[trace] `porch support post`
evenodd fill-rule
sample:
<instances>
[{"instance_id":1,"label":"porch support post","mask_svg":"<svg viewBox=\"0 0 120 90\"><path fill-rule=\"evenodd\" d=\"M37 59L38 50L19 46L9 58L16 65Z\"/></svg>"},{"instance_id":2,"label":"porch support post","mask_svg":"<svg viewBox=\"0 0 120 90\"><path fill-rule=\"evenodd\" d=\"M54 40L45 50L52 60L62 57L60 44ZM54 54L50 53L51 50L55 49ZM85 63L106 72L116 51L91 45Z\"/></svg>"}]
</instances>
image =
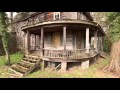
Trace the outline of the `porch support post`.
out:
<instances>
[{"instance_id":1,"label":"porch support post","mask_svg":"<svg viewBox=\"0 0 120 90\"><path fill-rule=\"evenodd\" d=\"M46 69L45 68L45 60L42 60L41 67L42 70Z\"/></svg>"},{"instance_id":2,"label":"porch support post","mask_svg":"<svg viewBox=\"0 0 120 90\"><path fill-rule=\"evenodd\" d=\"M36 35L34 35L35 37L35 51L36 49Z\"/></svg>"},{"instance_id":3,"label":"porch support post","mask_svg":"<svg viewBox=\"0 0 120 90\"><path fill-rule=\"evenodd\" d=\"M90 37L89 32L89 28L86 28L86 53L90 54L89 53L90 46L89 41L89 35Z\"/></svg>"},{"instance_id":4,"label":"porch support post","mask_svg":"<svg viewBox=\"0 0 120 90\"><path fill-rule=\"evenodd\" d=\"M89 55L90 44L89 39L90 37L89 28L86 28L86 51L87 55ZM85 61L82 61L81 66L81 67L83 70L88 68L89 66L89 59ZM88 57L89 57L90 56L88 56Z\"/></svg>"},{"instance_id":5,"label":"porch support post","mask_svg":"<svg viewBox=\"0 0 120 90\"><path fill-rule=\"evenodd\" d=\"M40 35L38 35L39 37L39 45L38 43L39 47L40 50L40 42L41 44L40 40L41 42L40 38L41 39Z\"/></svg>"},{"instance_id":6,"label":"porch support post","mask_svg":"<svg viewBox=\"0 0 120 90\"><path fill-rule=\"evenodd\" d=\"M67 62L61 62L61 71L66 71L67 69Z\"/></svg>"},{"instance_id":7,"label":"porch support post","mask_svg":"<svg viewBox=\"0 0 120 90\"><path fill-rule=\"evenodd\" d=\"M25 40L26 38L25 43L25 48L26 46L25 51L25 52L28 56L29 52L30 44L30 33L27 29L26 37Z\"/></svg>"},{"instance_id":8,"label":"porch support post","mask_svg":"<svg viewBox=\"0 0 120 90\"><path fill-rule=\"evenodd\" d=\"M101 49L103 52L103 43L104 39L105 38L101 37Z\"/></svg>"},{"instance_id":9,"label":"porch support post","mask_svg":"<svg viewBox=\"0 0 120 90\"><path fill-rule=\"evenodd\" d=\"M97 48L97 31L95 31L94 34L94 46L96 53L98 51Z\"/></svg>"},{"instance_id":10,"label":"porch support post","mask_svg":"<svg viewBox=\"0 0 120 90\"><path fill-rule=\"evenodd\" d=\"M43 37L44 39L44 35L43 28L41 28L41 57L43 57L43 44L44 46L43 42L44 43Z\"/></svg>"},{"instance_id":11,"label":"porch support post","mask_svg":"<svg viewBox=\"0 0 120 90\"><path fill-rule=\"evenodd\" d=\"M77 45L77 33L75 33L75 51L76 53Z\"/></svg>"},{"instance_id":12,"label":"porch support post","mask_svg":"<svg viewBox=\"0 0 120 90\"><path fill-rule=\"evenodd\" d=\"M64 49L63 54L64 52L64 57L66 57L66 26L64 26L63 29L63 43Z\"/></svg>"},{"instance_id":13,"label":"porch support post","mask_svg":"<svg viewBox=\"0 0 120 90\"><path fill-rule=\"evenodd\" d=\"M98 51L100 51L100 43L101 45L100 40L100 32L98 32Z\"/></svg>"}]
</instances>

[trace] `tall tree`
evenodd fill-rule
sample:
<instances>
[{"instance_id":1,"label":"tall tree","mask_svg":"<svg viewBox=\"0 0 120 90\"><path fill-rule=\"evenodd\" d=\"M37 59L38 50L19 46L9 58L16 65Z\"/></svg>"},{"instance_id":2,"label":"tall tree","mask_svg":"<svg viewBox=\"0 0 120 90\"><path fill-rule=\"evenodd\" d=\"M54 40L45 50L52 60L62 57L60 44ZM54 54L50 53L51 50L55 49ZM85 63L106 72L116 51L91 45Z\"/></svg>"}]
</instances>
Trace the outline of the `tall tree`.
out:
<instances>
[{"instance_id":1,"label":"tall tree","mask_svg":"<svg viewBox=\"0 0 120 90\"><path fill-rule=\"evenodd\" d=\"M110 63L107 67L104 68L108 71L116 72L114 73L120 74L120 12L111 12L108 14L109 28L109 33L111 38L110 39L110 40L112 43L110 55L111 62Z\"/></svg>"},{"instance_id":2,"label":"tall tree","mask_svg":"<svg viewBox=\"0 0 120 90\"><path fill-rule=\"evenodd\" d=\"M6 64L9 65L10 64L10 60L9 49L9 42L10 34L6 31L8 31L8 22L9 22L6 12L0 12L0 33L2 37L2 42L6 56Z\"/></svg>"},{"instance_id":3,"label":"tall tree","mask_svg":"<svg viewBox=\"0 0 120 90\"><path fill-rule=\"evenodd\" d=\"M13 12L10 12L10 28L12 32L13 19Z\"/></svg>"}]
</instances>

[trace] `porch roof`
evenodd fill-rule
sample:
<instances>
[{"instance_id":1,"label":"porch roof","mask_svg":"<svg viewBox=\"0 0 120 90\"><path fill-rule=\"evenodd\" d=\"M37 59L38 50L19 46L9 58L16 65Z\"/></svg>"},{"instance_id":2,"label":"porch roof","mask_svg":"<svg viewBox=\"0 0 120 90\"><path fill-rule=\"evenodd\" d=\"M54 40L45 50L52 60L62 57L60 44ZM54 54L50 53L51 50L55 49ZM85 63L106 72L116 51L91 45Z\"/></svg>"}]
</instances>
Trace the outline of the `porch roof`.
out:
<instances>
[{"instance_id":1,"label":"porch roof","mask_svg":"<svg viewBox=\"0 0 120 90\"><path fill-rule=\"evenodd\" d=\"M95 27L101 31L104 37L105 35L105 33L99 24L95 22L82 20L59 20L55 21L57 20L51 20L53 21L49 21L40 23L27 26L23 26L22 28L23 32L25 30L29 30L31 28L39 27L44 28L48 26L49 25L56 25L57 24L62 25L73 24L77 24L90 26Z\"/></svg>"}]
</instances>

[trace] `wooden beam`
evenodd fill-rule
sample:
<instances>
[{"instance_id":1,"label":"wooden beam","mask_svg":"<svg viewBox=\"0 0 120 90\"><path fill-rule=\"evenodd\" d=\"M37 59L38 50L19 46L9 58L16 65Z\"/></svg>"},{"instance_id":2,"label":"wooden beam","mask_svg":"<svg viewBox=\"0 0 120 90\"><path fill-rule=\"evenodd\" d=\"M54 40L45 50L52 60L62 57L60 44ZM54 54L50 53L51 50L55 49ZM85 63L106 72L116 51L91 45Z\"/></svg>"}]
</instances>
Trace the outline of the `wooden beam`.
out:
<instances>
[{"instance_id":1,"label":"wooden beam","mask_svg":"<svg viewBox=\"0 0 120 90\"><path fill-rule=\"evenodd\" d=\"M64 26L63 29L63 43L64 49L63 52L65 56L66 53L66 26Z\"/></svg>"},{"instance_id":2,"label":"wooden beam","mask_svg":"<svg viewBox=\"0 0 120 90\"><path fill-rule=\"evenodd\" d=\"M87 49L86 53L89 53L90 46L89 41L89 36L90 36L89 32L89 28L86 28L86 49Z\"/></svg>"},{"instance_id":3,"label":"wooden beam","mask_svg":"<svg viewBox=\"0 0 120 90\"><path fill-rule=\"evenodd\" d=\"M44 35L43 28L41 28L41 56L43 56L43 49L44 41L43 38L44 40Z\"/></svg>"}]
</instances>

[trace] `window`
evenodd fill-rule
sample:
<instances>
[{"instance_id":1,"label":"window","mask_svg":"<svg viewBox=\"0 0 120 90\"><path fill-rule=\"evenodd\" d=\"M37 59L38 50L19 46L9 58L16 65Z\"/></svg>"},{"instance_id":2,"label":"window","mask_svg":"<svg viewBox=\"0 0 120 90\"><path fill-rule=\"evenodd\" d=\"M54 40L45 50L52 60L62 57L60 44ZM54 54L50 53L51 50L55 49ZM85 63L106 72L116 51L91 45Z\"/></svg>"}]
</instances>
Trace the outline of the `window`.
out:
<instances>
[{"instance_id":1,"label":"window","mask_svg":"<svg viewBox=\"0 0 120 90\"><path fill-rule=\"evenodd\" d=\"M53 17L54 20L59 20L60 18L60 12L54 12Z\"/></svg>"}]
</instances>

